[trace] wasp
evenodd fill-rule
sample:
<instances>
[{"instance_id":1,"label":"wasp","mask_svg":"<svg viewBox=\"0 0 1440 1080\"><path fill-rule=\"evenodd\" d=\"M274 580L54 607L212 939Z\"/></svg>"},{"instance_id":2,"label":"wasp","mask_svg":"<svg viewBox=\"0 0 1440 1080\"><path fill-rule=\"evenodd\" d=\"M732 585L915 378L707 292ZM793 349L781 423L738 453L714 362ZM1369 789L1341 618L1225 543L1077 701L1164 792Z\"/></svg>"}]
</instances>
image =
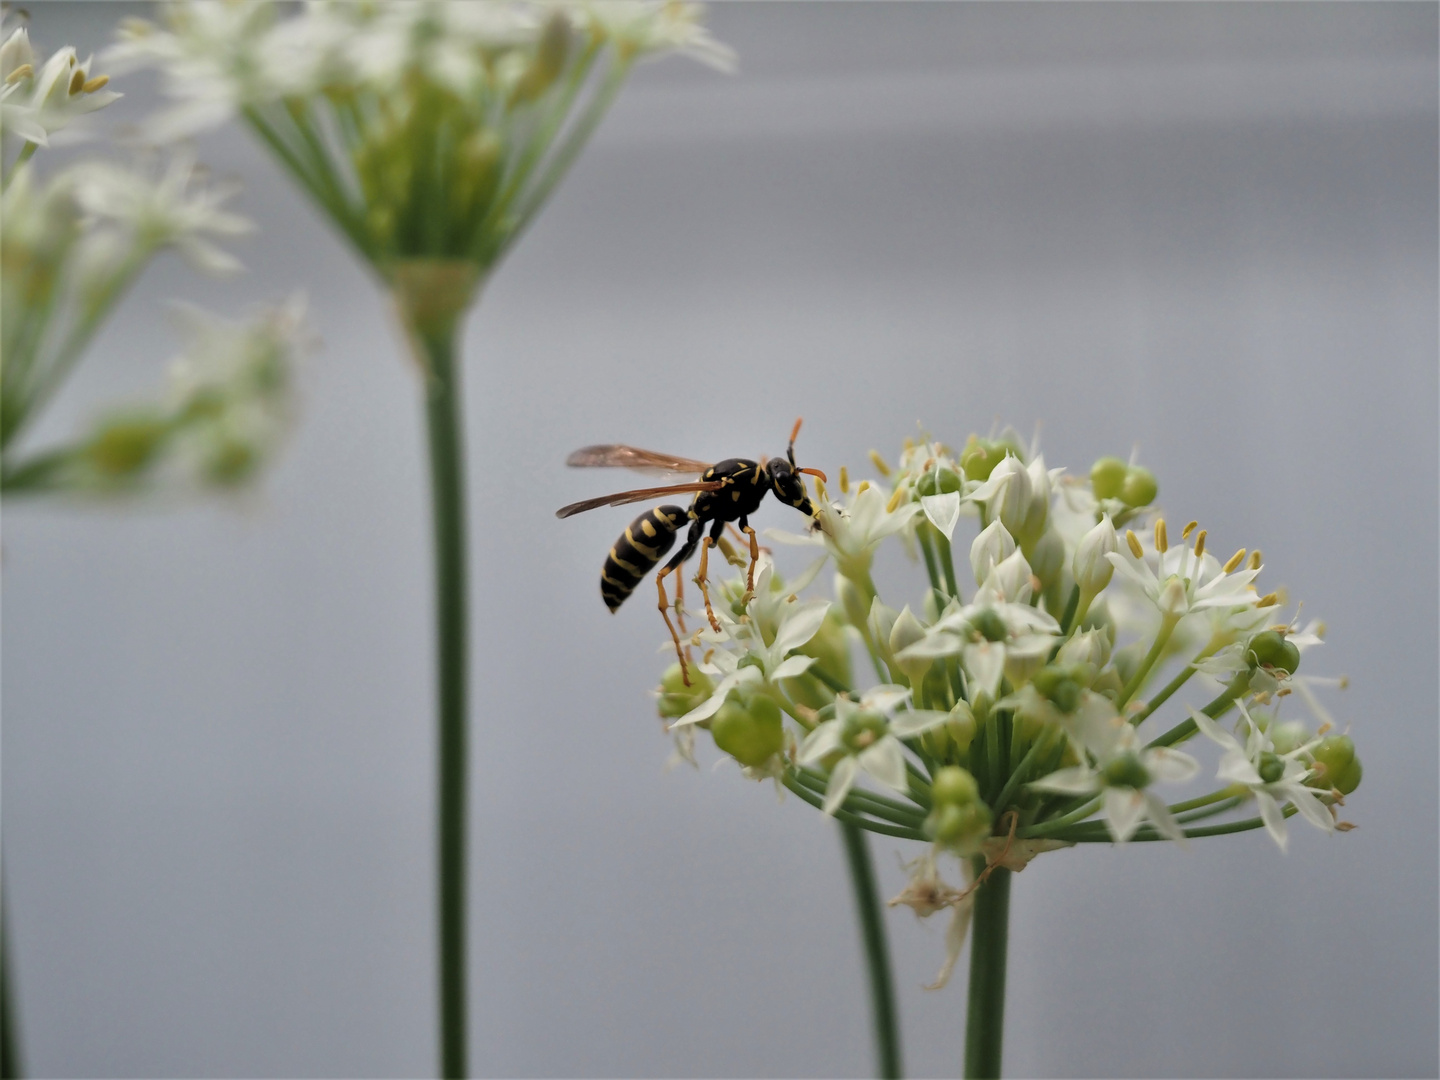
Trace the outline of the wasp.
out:
<instances>
[{"instance_id":1,"label":"wasp","mask_svg":"<svg viewBox=\"0 0 1440 1080\"><path fill-rule=\"evenodd\" d=\"M674 642L685 685L690 685L686 660L679 635L671 618L664 578L674 573L678 618L683 581L679 570L700 547L700 564L695 580L702 592L707 619L717 633L721 628L711 605L707 582L708 550L718 542L727 524L734 523L748 536L750 554L746 599L753 594L760 545L748 519L770 491L782 502L817 520L817 511L809 499L799 474L810 474L825 482L824 472L795 465L794 446L802 421L795 421L785 458L729 458L712 464L617 444L589 446L573 452L565 462L571 467L619 467L695 475L700 478L690 483L630 490L574 503L557 510L556 516L561 519L604 506L617 506L672 495L695 493L689 508L667 504L649 510L633 521L610 549L601 572L601 595L612 614L628 598L648 572L671 550L680 530L688 524L688 534L679 551L664 565L657 577L658 606Z\"/></svg>"}]
</instances>

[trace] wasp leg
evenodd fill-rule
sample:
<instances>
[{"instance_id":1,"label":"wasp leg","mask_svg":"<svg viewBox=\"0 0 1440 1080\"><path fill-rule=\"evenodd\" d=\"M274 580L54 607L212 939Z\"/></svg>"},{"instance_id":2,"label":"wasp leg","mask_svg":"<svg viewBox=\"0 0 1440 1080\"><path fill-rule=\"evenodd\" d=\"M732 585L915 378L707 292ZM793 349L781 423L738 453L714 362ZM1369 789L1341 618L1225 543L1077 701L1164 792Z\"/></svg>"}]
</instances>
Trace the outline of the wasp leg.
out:
<instances>
[{"instance_id":1,"label":"wasp leg","mask_svg":"<svg viewBox=\"0 0 1440 1080\"><path fill-rule=\"evenodd\" d=\"M691 685L688 675L688 667L686 657L682 648L679 637L669 615L669 605L663 583L664 577L671 572L668 567L661 570L657 576L658 600L658 608L664 619L673 641L682 673L682 681L687 688Z\"/></svg>"},{"instance_id":2,"label":"wasp leg","mask_svg":"<svg viewBox=\"0 0 1440 1080\"><path fill-rule=\"evenodd\" d=\"M684 620L683 593L684 575L677 571L675 575L675 601L674 606L680 634L683 636L687 633Z\"/></svg>"},{"instance_id":3,"label":"wasp leg","mask_svg":"<svg viewBox=\"0 0 1440 1080\"><path fill-rule=\"evenodd\" d=\"M679 585L681 569L684 563L694 552L703 531L703 524L697 521L692 523L685 542L680 549L661 570L657 576L658 606L672 637L682 672L682 680L685 686L690 686L687 660L675 627L671 621L669 613L669 604L663 584L665 576L674 572L677 579L677 603L683 586Z\"/></svg>"},{"instance_id":4,"label":"wasp leg","mask_svg":"<svg viewBox=\"0 0 1440 1080\"><path fill-rule=\"evenodd\" d=\"M748 535L749 541L750 559L747 577L747 587L744 601L747 605L754 594L754 578L760 551L755 530L746 523L742 525L742 531Z\"/></svg>"},{"instance_id":5,"label":"wasp leg","mask_svg":"<svg viewBox=\"0 0 1440 1080\"><path fill-rule=\"evenodd\" d=\"M708 550L715 545L723 533L724 523L716 520L709 535L702 542L700 565L695 580L702 592L706 614L712 628L716 633L720 633L722 629L714 613L708 589Z\"/></svg>"}]
</instances>

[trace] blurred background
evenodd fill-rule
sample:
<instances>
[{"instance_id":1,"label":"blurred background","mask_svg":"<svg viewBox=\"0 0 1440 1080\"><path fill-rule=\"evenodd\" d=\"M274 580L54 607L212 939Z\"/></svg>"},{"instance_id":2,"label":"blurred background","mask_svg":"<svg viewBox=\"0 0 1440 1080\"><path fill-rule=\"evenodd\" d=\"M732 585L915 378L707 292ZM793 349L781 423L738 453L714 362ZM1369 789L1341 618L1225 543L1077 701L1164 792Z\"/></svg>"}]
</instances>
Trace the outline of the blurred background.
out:
<instances>
[{"instance_id":1,"label":"blurred background","mask_svg":"<svg viewBox=\"0 0 1440 1080\"><path fill-rule=\"evenodd\" d=\"M564 455L587 442L624 441L697 458L775 454L801 414L800 463L865 476L871 446L892 458L918 422L953 445L998 421L1041 432L1047 462L1085 473L1094 457L1140 449L1175 520L1201 519L1217 548L1263 547L1268 575L1331 627L1305 672L1349 675L1351 688L1328 703L1353 729L1366 779L1346 810L1358 831L1328 838L1297 825L1283 857L1263 832L1172 847L1094 845L1041 858L1014 882L1006 1064L1011 1075L1412 1076L1437 1073L1437 8L1432 4L851 4L717 5L711 26L741 57L735 77L671 59L640 70L547 212L491 282L466 337L475 603L471 1061L485 1075L867 1075L872 1062L860 947L836 828L727 768L674 769L648 693L665 665L665 631L649 602L605 612L597 572L629 509L555 521L556 506L630 484L626 476L567 472ZM261 227L237 249L250 272L218 285L171 261L153 270L108 327L33 441L67 434L116 397L149 394L180 343L168 322L173 297L228 311L303 289L322 344L303 376L304 418L278 468L248 500L141 506L7 505L4 519L3 824L7 896L27 1067L42 1076L406 1076L434 1067L430 550L418 387L376 287L245 132L232 128L200 141L201 159L245 184L237 206ZM926 993L943 955L943 918L919 924L903 909L888 916L909 1073L954 1076L961 1070L965 980ZM101 49L131 4L31 3L36 44ZM150 76L130 76L102 124L133 122L156 104ZM899 891L912 846L871 838L887 896ZM885 598L919 599L921 575L898 560L879 568ZM798 518L771 502L756 525L795 528ZM780 548L781 570L803 567L809 554Z\"/></svg>"}]
</instances>

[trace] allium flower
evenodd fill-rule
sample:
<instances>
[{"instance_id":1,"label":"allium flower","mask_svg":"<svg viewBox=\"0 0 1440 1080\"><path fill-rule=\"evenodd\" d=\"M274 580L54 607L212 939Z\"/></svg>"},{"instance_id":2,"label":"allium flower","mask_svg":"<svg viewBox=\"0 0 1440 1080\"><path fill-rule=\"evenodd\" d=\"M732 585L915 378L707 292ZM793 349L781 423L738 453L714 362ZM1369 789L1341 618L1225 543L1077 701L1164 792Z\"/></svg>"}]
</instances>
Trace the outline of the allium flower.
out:
<instances>
[{"instance_id":1,"label":"allium flower","mask_svg":"<svg viewBox=\"0 0 1440 1080\"><path fill-rule=\"evenodd\" d=\"M1246 611L1257 606L1259 599L1251 584L1259 572L1259 567L1240 569L1224 567L1204 549L1205 532L1199 531L1193 543L1169 548L1163 518L1155 525L1156 544L1148 551L1133 532L1126 532L1126 545L1104 557L1155 606L1164 620L1174 622L1195 611L1213 609Z\"/></svg>"},{"instance_id":2,"label":"allium flower","mask_svg":"<svg viewBox=\"0 0 1440 1080\"><path fill-rule=\"evenodd\" d=\"M1191 717L1201 732L1225 751L1219 763L1217 778L1246 788L1256 801L1266 829L1283 852L1288 845L1288 832L1282 806L1290 802L1305 820L1323 831L1334 831L1334 820L1306 782L1313 771L1304 759L1321 740L1315 739L1282 754L1277 754L1274 744L1241 703L1241 728L1245 731L1244 744L1203 714L1191 708Z\"/></svg>"},{"instance_id":3,"label":"allium flower","mask_svg":"<svg viewBox=\"0 0 1440 1080\"><path fill-rule=\"evenodd\" d=\"M93 58L80 62L73 47L64 47L42 61L31 45L26 26L12 26L8 17L0 26L0 133L6 142L15 139L36 146L49 146L49 136L67 127L79 117L105 107L122 95L106 88L110 77L94 73Z\"/></svg>"},{"instance_id":4,"label":"allium flower","mask_svg":"<svg viewBox=\"0 0 1440 1080\"><path fill-rule=\"evenodd\" d=\"M903 795L907 790L907 773L902 746L891 724L891 715L896 707L909 697L909 691L900 686L882 685L865 692L858 704L846 698L836 698L835 718L818 725L800 746L797 760L800 765L830 762L830 779L824 802L824 813L833 814L840 807L862 772ZM925 715L921 725L936 726L944 721L944 714ZM919 734L926 726L905 728L906 734Z\"/></svg>"},{"instance_id":5,"label":"allium flower","mask_svg":"<svg viewBox=\"0 0 1440 1080\"><path fill-rule=\"evenodd\" d=\"M901 503L891 505L886 494L875 485L863 484L846 503L821 499L818 504L819 532L801 536L778 529L766 529L766 537L783 543L807 545L822 544L834 560L838 573L853 582L869 582L869 573L875 550L884 539L902 531L921 510L917 503Z\"/></svg>"}]
</instances>

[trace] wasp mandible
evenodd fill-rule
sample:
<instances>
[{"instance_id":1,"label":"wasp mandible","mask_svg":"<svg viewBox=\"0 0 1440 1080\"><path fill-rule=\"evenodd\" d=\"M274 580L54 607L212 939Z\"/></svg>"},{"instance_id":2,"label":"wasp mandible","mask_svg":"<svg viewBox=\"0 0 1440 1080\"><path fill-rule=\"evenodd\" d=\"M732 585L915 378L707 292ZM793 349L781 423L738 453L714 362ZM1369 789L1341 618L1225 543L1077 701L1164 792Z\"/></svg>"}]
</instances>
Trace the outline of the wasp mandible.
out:
<instances>
[{"instance_id":1,"label":"wasp mandible","mask_svg":"<svg viewBox=\"0 0 1440 1080\"><path fill-rule=\"evenodd\" d=\"M689 521L689 532L679 552L668 561L657 576L658 606L674 642L685 685L690 685L686 660L675 625L671 621L664 580L674 572L678 604L683 586L679 570L700 546L700 565L695 579L703 595L707 619L717 633L721 628L711 605L707 581L708 550L716 545L727 523L734 522L748 536L750 553L746 600L753 592L760 545L748 521L768 492L814 519L818 513L808 497L800 473L810 474L825 482L823 471L796 466L793 446L803 421L796 419L785 458L730 458L712 464L616 444L589 446L573 452L566 460L571 467L621 467L698 475L699 479L690 483L631 490L570 504L555 512L557 517L564 518L603 506L618 506L664 496L695 492L689 508L667 504L649 510L633 521L610 549L601 572L601 594L611 612L615 612L645 576L670 550L680 529Z\"/></svg>"}]
</instances>

